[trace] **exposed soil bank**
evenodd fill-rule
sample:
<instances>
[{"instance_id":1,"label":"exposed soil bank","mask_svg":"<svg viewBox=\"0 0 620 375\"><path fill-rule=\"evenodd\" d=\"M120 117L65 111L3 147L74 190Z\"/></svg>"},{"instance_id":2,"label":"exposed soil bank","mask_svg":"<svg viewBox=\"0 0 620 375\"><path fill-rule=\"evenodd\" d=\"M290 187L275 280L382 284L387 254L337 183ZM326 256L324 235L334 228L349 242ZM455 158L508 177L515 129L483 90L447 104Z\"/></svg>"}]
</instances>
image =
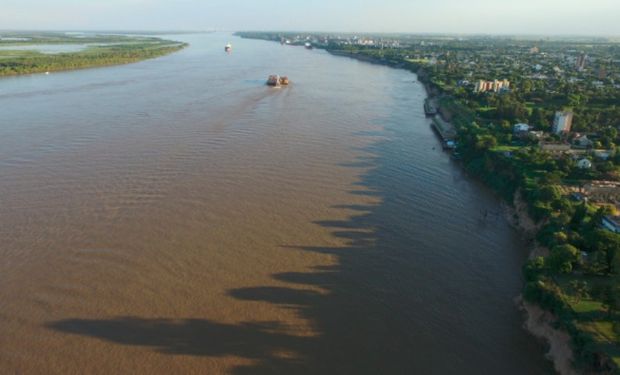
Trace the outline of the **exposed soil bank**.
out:
<instances>
[{"instance_id":1,"label":"exposed soil bank","mask_svg":"<svg viewBox=\"0 0 620 375\"><path fill-rule=\"evenodd\" d=\"M536 337L544 340L549 346L549 350L545 356L553 362L555 370L560 374L565 375L574 375L579 373L572 367L573 357L573 353L571 345L571 337L567 332L554 328L553 324L556 320L555 316L549 312L544 310L538 306L524 301L521 295L515 300L520 309L525 312L526 320L523 327L529 332Z\"/></svg>"}]
</instances>

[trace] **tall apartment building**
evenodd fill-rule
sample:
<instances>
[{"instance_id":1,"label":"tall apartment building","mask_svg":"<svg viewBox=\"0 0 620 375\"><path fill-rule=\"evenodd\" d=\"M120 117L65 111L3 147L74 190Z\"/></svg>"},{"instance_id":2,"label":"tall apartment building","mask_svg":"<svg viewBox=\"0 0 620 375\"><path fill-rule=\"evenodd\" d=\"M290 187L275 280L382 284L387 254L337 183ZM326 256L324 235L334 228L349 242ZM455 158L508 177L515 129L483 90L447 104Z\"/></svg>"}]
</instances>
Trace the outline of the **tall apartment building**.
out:
<instances>
[{"instance_id":1,"label":"tall apartment building","mask_svg":"<svg viewBox=\"0 0 620 375\"><path fill-rule=\"evenodd\" d=\"M503 89L509 89L511 83L505 79L503 80L499 80L489 81L481 80L476 83L474 90L474 92L483 92L492 91L497 93Z\"/></svg>"},{"instance_id":2,"label":"tall apartment building","mask_svg":"<svg viewBox=\"0 0 620 375\"><path fill-rule=\"evenodd\" d=\"M585 68L587 59L588 56L584 53L582 53L577 57L576 62L576 64L575 65L578 70L582 70Z\"/></svg>"}]
</instances>

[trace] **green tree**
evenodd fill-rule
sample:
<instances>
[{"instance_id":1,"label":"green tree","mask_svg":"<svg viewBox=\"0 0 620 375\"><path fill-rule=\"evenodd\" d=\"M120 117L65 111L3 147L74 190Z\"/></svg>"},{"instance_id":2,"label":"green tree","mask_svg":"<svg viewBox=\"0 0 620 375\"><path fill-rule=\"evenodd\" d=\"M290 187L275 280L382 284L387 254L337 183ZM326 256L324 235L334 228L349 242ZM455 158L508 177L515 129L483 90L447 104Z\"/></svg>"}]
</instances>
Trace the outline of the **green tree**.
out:
<instances>
[{"instance_id":1,"label":"green tree","mask_svg":"<svg viewBox=\"0 0 620 375\"><path fill-rule=\"evenodd\" d=\"M564 244L553 247L547 261L550 270L554 273L570 273L573 268L573 264L579 260L579 250L573 246L568 244Z\"/></svg>"}]
</instances>

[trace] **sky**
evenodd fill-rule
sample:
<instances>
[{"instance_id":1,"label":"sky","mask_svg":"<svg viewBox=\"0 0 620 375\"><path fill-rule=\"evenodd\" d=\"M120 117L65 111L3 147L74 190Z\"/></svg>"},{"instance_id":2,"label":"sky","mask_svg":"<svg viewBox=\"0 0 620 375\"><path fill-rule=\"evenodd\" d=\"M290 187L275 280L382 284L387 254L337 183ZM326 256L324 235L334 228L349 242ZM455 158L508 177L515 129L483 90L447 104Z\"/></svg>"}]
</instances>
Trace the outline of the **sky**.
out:
<instances>
[{"instance_id":1,"label":"sky","mask_svg":"<svg viewBox=\"0 0 620 375\"><path fill-rule=\"evenodd\" d=\"M45 30L221 30L233 31L254 30L369 32L447 33L476 34L560 35L591 35L620 36L620 0L246 0L0 0L0 29Z\"/></svg>"}]
</instances>

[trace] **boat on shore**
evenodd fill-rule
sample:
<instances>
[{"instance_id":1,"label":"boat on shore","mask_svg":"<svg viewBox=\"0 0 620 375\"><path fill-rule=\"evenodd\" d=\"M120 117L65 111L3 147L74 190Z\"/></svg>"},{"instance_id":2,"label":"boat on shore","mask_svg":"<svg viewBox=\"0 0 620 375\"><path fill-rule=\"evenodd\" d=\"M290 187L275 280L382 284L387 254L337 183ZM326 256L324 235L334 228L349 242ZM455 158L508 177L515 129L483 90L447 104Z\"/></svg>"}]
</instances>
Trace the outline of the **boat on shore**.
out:
<instances>
[{"instance_id":1,"label":"boat on shore","mask_svg":"<svg viewBox=\"0 0 620 375\"><path fill-rule=\"evenodd\" d=\"M435 116L437 113L437 109L431 99L427 98L426 100L425 98L424 107L425 115L428 116Z\"/></svg>"},{"instance_id":2,"label":"boat on shore","mask_svg":"<svg viewBox=\"0 0 620 375\"><path fill-rule=\"evenodd\" d=\"M228 44L226 44L225 48L225 52L231 52L232 50L232 46L229 42Z\"/></svg>"}]
</instances>

